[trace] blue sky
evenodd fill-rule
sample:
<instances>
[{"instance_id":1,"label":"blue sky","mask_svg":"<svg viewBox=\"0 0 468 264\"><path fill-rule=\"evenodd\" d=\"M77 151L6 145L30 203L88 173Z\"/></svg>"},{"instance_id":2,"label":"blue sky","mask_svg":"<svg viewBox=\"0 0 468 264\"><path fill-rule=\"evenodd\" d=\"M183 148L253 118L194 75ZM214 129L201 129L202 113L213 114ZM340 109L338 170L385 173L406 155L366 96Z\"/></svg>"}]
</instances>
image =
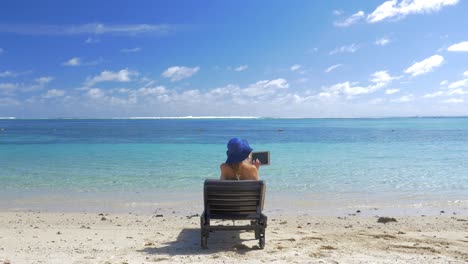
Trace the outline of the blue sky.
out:
<instances>
[{"instance_id":1,"label":"blue sky","mask_svg":"<svg viewBox=\"0 0 468 264\"><path fill-rule=\"evenodd\" d=\"M424 0L338 1L39 1L2 1L0 12L0 117L46 118L61 117L139 117L162 116L255 116L280 117L371 117L394 116L468 116L468 2L461 0Z\"/></svg>"}]
</instances>

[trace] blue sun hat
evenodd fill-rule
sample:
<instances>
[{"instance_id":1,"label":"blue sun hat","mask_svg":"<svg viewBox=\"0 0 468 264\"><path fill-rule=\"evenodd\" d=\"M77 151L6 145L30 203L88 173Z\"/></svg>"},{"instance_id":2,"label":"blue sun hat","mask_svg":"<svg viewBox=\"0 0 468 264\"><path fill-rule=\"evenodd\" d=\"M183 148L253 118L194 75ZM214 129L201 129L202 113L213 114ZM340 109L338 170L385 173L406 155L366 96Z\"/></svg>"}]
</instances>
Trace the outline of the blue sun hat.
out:
<instances>
[{"instance_id":1,"label":"blue sun hat","mask_svg":"<svg viewBox=\"0 0 468 264\"><path fill-rule=\"evenodd\" d=\"M225 163L230 164L237 163L241 162L247 158L252 151L253 150L249 145L247 141L248 140L242 140L238 138L233 138L228 142L227 147L228 149L226 153L227 155L227 159Z\"/></svg>"}]
</instances>

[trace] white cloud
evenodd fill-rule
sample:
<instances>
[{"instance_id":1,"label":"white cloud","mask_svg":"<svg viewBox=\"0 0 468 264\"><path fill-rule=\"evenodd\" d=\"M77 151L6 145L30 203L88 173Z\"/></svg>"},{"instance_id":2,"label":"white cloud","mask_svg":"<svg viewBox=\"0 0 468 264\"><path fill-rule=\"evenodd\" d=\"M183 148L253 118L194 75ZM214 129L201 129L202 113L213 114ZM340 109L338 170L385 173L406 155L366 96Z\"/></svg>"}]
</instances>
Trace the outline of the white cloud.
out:
<instances>
[{"instance_id":1,"label":"white cloud","mask_svg":"<svg viewBox=\"0 0 468 264\"><path fill-rule=\"evenodd\" d=\"M456 88L458 89L454 89L447 92L447 95L463 95L468 94L468 91L466 91L460 88Z\"/></svg>"},{"instance_id":2,"label":"white cloud","mask_svg":"<svg viewBox=\"0 0 468 264\"><path fill-rule=\"evenodd\" d=\"M378 71L374 73L373 73L371 77L372 77L371 82L382 85L385 85L390 82L394 79L396 79L396 77L392 77L387 71Z\"/></svg>"},{"instance_id":3,"label":"white cloud","mask_svg":"<svg viewBox=\"0 0 468 264\"><path fill-rule=\"evenodd\" d=\"M456 81L452 83L451 82L448 86L449 89L454 89L462 87L468 87L468 79L464 79L462 80Z\"/></svg>"},{"instance_id":4,"label":"white cloud","mask_svg":"<svg viewBox=\"0 0 468 264\"><path fill-rule=\"evenodd\" d=\"M343 20L337 21L334 22L334 25L338 27L347 27L351 25L356 23L365 17L365 13L362 11L358 11L358 12Z\"/></svg>"},{"instance_id":5,"label":"white cloud","mask_svg":"<svg viewBox=\"0 0 468 264\"><path fill-rule=\"evenodd\" d=\"M130 71L127 69L123 69L117 72L107 71L105 71L101 72L101 74L88 79L86 82L86 86L91 86L97 83L102 82L130 82L132 76L137 76L138 72L134 71Z\"/></svg>"},{"instance_id":6,"label":"white cloud","mask_svg":"<svg viewBox=\"0 0 468 264\"><path fill-rule=\"evenodd\" d=\"M350 82L346 82L342 83L339 83L332 86L327 89L333 94L338 94L342 93L348 96L353 96L370 93L374 91L374 87L370 86L367 87L357 86L352 85Z\"/></svg>"},{"instance_id":7,"label":"white cloud","mask_svg":"<svg viewBox=\"0 0 468 264\"><path fill-rule=\"evenodd\" d=\"M0 106L7 106L20 105L20 102L12 98L0 98Z\"/></svg>"},{"instance_id":8,"label":"white cloud","mask_svg":"<svg viewBox=\"0 0 468 264\"><path fill-rule=\"evenodd\" d=\"M121 52L128 53L135 53L141 51L142 49L138 47L134 47L136 48L125 48L120 50Z\"/></svg>"},{"instance_id":9,"label":"white cloud","mask_svg":"<svg viewBox=\"0 0 468 264\"><path fill-rule=\"evenodd\" d=\"M426 98L430 98L437 97L445 95L446 94L442 91L438 91L436 92L424 95L423 97Z\"/></svg>"},{"instance_id":10,"label":"white cloud","mask_svg":"<svg viewBox=\"0 0 468 264\"><path fill-rule=\"evenodd\" d=\"M301 65L297 64L293 65L290 67L291 72L292 71L296 71L300 69L301 67Z\"/></svg>"},{"instance_id":11,"label":"white cloud","mask_svg":"<svg viewBox=\"0 0 468 264\"><path fill-rule=\"evenodd\" d=\"M0 72L0 77L13 77L17 75L13 72L9 71L3 71L5 72Z\"/></svg>"},{"instance_id":12,"label":"white cloud","mask_svg":"<svg viewBox=\"0 0 468 264\"><path fill-rule=\"evenodd\" d=\"M370 23L374 23L382 21L388 19L399 19L411 14L428 13L439 11L442 7L446 6L455 5L460 1L458 0L394 0L390 0L383 3L375 9L372 13L367 16L367 21Z\"/></svg>"},{"instance_id":13,"label":"white cloud","mask_svg":"<svg viewBox=\"0 0 468 264\"><path fill-rule=\"evenodd\" d=\"M85 41L86 44L91 44L100 42L100 40L98 38L88 37Z\"/></svg>"},{"instance_id":14,"label":"white cloud","mask_svg":"<svg viewBox=\"0 0 468 264\"><path fill-rule=\"evenodd\" d=\"M288 82L284 79L280 78L279 79L271 80L266 80L258 81L257 83L249 85L249 86L242 91L245 95L256 96L275 93L275 92L279 90L288 88L289 86Z\"/></svg>"},{"instance_id":15,"label":"white cloud","mask_svg":"<svg viewBox=\"0 0 468 264\"><path fill-rule=\"evenodd\" d=\"M87 96L92 99L98 99L103 98L105 94L104 93L101 89L97 88L93 88L89 90L88 90L86 94L86 96Z\"/></svg>"},{"instance_id":16,"label":"white cloud","mask_svg":"<svg viewBox=\"0 0 468 264\"><path fill-rule=\"evenodd\" d=\"M233 70L239 72L244 71L248 69L248 65L242 65L237 67Z\"/></svg>"},{"instance_id":17,"label":"white cloud","mask_svg":"<svg viewBox=\"0 0 468 264\"><path fill-rule=\"evenodd\" d=\"M413 95L411 94L407 95L405 95L393 100L392 101L392 102L403 103L413 101Z\"/></svg>"},{"instance_id":18,"label":"white cloud","mask_svg":"<svg viewBox=\"0 0 468 264\"><path fill-rule=\"evenodd\" d=\"M338 16L342 15L344 12L341 10L333 10L333 15Z\"/></svg>"},{"instance_id":19,"label":"white cloud","mask_svg":"<svg viewBox=\"0 0 468 264\"><path fill-rule=\"evenodd\" d=\"M456 44L451 45L447 50L449 51L456 52L467 52L468 50L468 41L464 41Z\"/></svg>"},{"instance_id":20,"label":"white cloud","mask_svg":"<svg viewBox=\"0 0 468 264\"><path fill-rule=\"evenodd\" d=\"M74 57L69 60L63 63L62 64L62 65L67 66L77 66L81 65L81 59L78 57Z\"/></svg>"},{"instance_id":21,"label":"white cloud","mask_svg":"<svg viewBox=\"0 0 468 264\"><path fill-rule=\"evenodd\" d=\"M446 80L444 80L440 82L440 86L444 86L448 84L448 81Z\"/></svg>"},{"instance_id":22,"label":"white cloud","mask_svg":"<svg viewBox=\"0 0 468 264\"><path fill-rule=\"evenodd\" d=\"M135 35L149 33L163 34L167 33L175 28L175 25L161 24L119 24L107 25L100 23L91 23L89 24L67 25L34 24L0 24L0 32L5 33L12 33L22 35L67 35L71 36L76 35L92 34L99 35L107 34L118 35Z\"/></svg>"},{"instance_id":23,"label":"white cloud","mask_svg":"<svg viewBox=\"0 0 468 264\"><path fill-rule=\"evenodd\" d=\"M74 57L69 60L63 63L62 64L62 65L67 66L73 66L71 67L78 66L87 66L96 65L102 62L103 60L102 58L96 59L98 60L86 62L82 61L82 59L78 57Z\"/></svg>"},{"instance_id":24,"label":"white cloud","mask_svg":"<svg viewBox=\"0 0 468 264\"><path fill-rule=\"evenodd\" d=\"M365 94L369 94L374 92L384 87L390 83L394 79L397 77L393 77L386 71L377 71L372 74L370 80L371 84L367 86L359 86L354 83L348 81L330 86L323 89L325 93L321 95L320 93L318 97L329 97L333 95L337 96L341 94L346 95L349 99L355 96Z\"/></svg>"},{"instance_id":25,"label":"white cloud","mask_svg":"<svg viewBox=\"0 0 468 264\"><path fill-rule=\"evenodd\" d=\"M468 77L468 70L464 72L463 75L466 77Z\"/></svg>"},{"instance_id":26,"label":"white cloud","mask_svg":"<svg viewBox=\"0 0 468 264\"><path fill-rule=\"evenodd\" d=\"M325 73L328 73L338 68L343 66L343 64L336 64L334 65L333 65L329 67L325 70Z\"/></svg>"},{"instance_id":27,"label":"white cloud","mask_svg":"<svg viewBox=\"0 0 468 264\"><path fill-rule=\"evenodd\" d=\"M358 48L355 44L351 44L351 45L344 46L336 48L328 53L331 55L339 53L353 53L357 51L358 49Z\"/></svg>"},{"instance_id":28,"label":"white cloud","mask_svg":"<svg viewBox=\"0 0 468 264\"><path fill-rule=\"evenodd\" d=\"M138 89L138 93L145 96L152 95L159 95L167 93L167 89L166 88L162 86L157 86L159 87L149 88L142 88Z\"/></svg>"},{"instance_id":29,"label":"white cloud","mask_svg":"<svg viewBox=\"0 0 468 264\"><path fill-rule=\"evenodd\" d=\"M12 83L0 83L0 92L1 92L5 94L10 94L15 91L18 87L18 84Z\"/></svg>"},{"instance_id":30,"label":"white cloud","mask_svg":"<svg viewBox=\"0 0 468 264\"><path fill-rule=\"evenodd\" d=\"M197 73L200 69L200 67L196 66L198 67L191 68L183 66L174 66L169 68L161 74L162 76L166 78L170 78L173 82L188 78L192 76Z\"/></svg>"},{"instance_id":31,"label":"white cloud","mask_svg":"<svg viewBox=\"0 0 468 264\"><path fill-rule=\"evenodd\" d=\"M56 89L50 89L52 90L48 90L43 96L44 98L48 98L63 97L65 95L65 91Z\"/></svg>"},{"instance_id":32,"label":"white cloud","mask_svg":"<svg viewBox=\"0 0 468 264\"><path fill-rule=\"evenodd\" d=\"M381 38L375 41L375 44L380 46L384 46L390 43L390 39L386 37L382 37L384 38Z\"/></svg>"},{"instance_id":33,"label":"white cloud","mask_svg":"<svg viewBox=\"0 0 468 264\"><path fill-rule=\"evenodd\" d=\"M442 64L445 58L439 55L434 55L430 57L423 60L419 62L414 63L414 64L405 70L405 73L410 74L413 76L416 76L427 73L431 71Z\"/></svg>"},{"instance_id":34,"label":"white cloud","mask_svg":"<svg viewBox=\"0 0 468 264\"><path fill-rule=\"evenodd\" d=\"M54 78L55 77L47 76L43 76L45 77L41 77L34 80L40 85L43 85L48 83L52 81Z\"/></svg>"},{"instance_id":35,"label":"white cloud","mask_svg":"<svg viewBox=\"0 0 468 264\"><path fill-rule=\"evenodd\" d=\"M401 90L399 89L387 89L386 91L385 89L385 94L389 95L397 93Z\"/></svg>"},{"instance_id":36,"label":"white cloud","mask_svg":"<svg viewBox=\"0 0 468 264\"><path fill-rule=\"evenodd\" d=\"M448 99L441 102L445 103L462 103L465 101L462 99L450 98L452 99Z\"/></svg>"}]
</instances>

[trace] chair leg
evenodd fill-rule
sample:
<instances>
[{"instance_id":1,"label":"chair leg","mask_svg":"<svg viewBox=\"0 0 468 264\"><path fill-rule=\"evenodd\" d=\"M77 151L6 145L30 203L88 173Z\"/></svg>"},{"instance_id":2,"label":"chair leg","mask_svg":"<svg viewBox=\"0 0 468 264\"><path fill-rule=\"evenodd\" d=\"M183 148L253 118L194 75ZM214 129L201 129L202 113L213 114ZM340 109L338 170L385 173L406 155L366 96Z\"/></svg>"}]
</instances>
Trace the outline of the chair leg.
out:
<instances>
[{"instance_id":1,"label":"chair leg","mask_svg":"<svg viewBox=\"0 0 468 264\"><path fill-rule=\"evenodd\" d=\"M260 249L264 249L265 245L265 232L264 229L260 235L259 240L259 245Z\"/></svg>"},{"instance_id":2,"label":"chair leg","mask_svg":"<svg viewBox=\"0 0 468 264\"><path fill-rule=\"evenodd\" d=\"M207 249L208 247L207 245L209 233L209 228L207 227L204 215L203 213L201 217L200 216L200 221L201 239L201 246L203 249Z\"/></svg>"},{"instance_id":3,"label":"chair leg","mask_svg":"<svg viewBox=\"0 0 468 264\"><path fill-rule=\"evenodd\" d=\"M263 213L258 221L258 229L256 229L256 239L259 239L259 247L262 249L264 249L265 245L265 231L267 224L267 218ZM257 231L258 233L258 238L257 235Z\"/></svg>"}]
</instances>

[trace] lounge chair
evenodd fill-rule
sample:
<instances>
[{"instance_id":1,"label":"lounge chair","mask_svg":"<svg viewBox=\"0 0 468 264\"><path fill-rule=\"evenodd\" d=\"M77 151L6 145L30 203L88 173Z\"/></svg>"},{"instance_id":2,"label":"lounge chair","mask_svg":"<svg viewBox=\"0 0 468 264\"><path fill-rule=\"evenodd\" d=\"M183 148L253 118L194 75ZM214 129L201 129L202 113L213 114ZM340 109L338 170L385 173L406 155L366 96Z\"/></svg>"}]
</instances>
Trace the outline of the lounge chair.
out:
<instances>
[{"instance_id":1,"label":"lounge chair","mask_svg":"<svg viewBox=\"0 0 468 264\"><path fill-rule=\"evenodd\" d=\"M204 211L201 216L200 222L201 228L201 244L202 248L207 248L207 244L210 231L215 230L255 230L255 239L259 239L259 246L262 250L265 245L265 229L267 226L267 218L262 212L266 187L263 181L240 181L218 180L205 180L204 187ZM221 225L210 225L211 219L236 220L250 220L250 225L240 225L242 226L232 225L227 226Z\"/></svg>"}]
</instances>

